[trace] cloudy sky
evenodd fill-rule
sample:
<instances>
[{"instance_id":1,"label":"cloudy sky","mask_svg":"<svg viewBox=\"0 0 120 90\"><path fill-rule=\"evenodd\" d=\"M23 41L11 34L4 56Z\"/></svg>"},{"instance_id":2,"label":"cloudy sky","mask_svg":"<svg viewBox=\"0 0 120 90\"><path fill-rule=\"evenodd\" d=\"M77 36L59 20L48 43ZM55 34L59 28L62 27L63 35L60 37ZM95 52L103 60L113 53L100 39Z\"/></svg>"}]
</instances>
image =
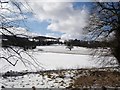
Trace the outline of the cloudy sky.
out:
<instances>
[{"instance_id":1,"label":"cloudy sky","mask_svg":"<svg viewBox=\"0 0 120 90\"><path fill-rule=\"evenodd\" d=\"M82 32L83 29L87 24L89 16L90 9L92 5L92 4L90 1L89 3L87 2L91 0L87 0L86 2L82 2L84 0L81 0L81 2L76 2L75 0L67 0L70 2L67 2L63 0L60 1L62 2L58 2L58 0L46 0L46 2L43 2L43 0L15 0L18 1L22 1L23 5L22 3L21 7L23 11L26 15L24 16L28 19L25 20L25 24L21 23L20 25L20 29L23 28L35 33L40 34L38 35L52 36L57 37L61 37L63 39L81 39L83 37ZM19 17L20 19L22 18L20 17ZM14 9L16 10L15 7ZM15 19L14 16L13 18ZM10 5L9 7L11 7ZM18 20L18 17L17 18Z\"/></svg>"},{"instance_id":2,"label":"cloudy sky","mask_svg":"<svg viewBox=\"0 0 120 90\"><path fill-rule=\"evenodd\" d=\"M78 3L72 2L41 2L32 2L34 3L29 3L30 6L34 12L33 19L29 20L28 25L29 26L32 28L31 30L38 33L50 36L62 37L63 39L74 38L80 39L82 34L82 29L87 25L87 21L89 16L88 4L90 3L76 2Z\"/></svg>"},{"instance_id":3,"label":"cloudy sky","mask_svg":"<svg viewBox=\"0 0 120 90\"><path fill-rule=\"evenodd\" d=\"M29 22L29 26L33 26L31 27L35 32L43 34L49 36L53 36L60 37L64 39L76 39L74 38L80 39L82 36L82 31L83 29L87 24L89 16L89 11L91 4L92 3L84 2L32 2L34 3L29 2L30 7L31 7L34 12L34 13L33 17L35 18L30 21Z\"/></svg>"},{"instance_id":4,"label":"cloudy sky","mask_svg":"<svg viewBox=\"0 0 120 90\"><path fill-rule=\"evenodd\" d=\"M96 0L1 0L2 2L7 1L13 1L19 2L21 9L24 14L24 18L28 18L24 20L26 22L19 22L19 28L16 28L24 31L27 30L36 33L39 35L52 36L56 37L60 37L63 39L82 39L83 35L82 33L83 29L87 24L90 15L90 11L93 3L92 2ZM11 20L17 21L23 18L23 17L18 15L20 13L16 13L15 15L10 14L11 10L14 12L15 12L19 9L15 7L13 7L10 3L8 4L2 4L1 8L4 7L9 9L10 10L0 9L0 16L5 15ZM100 1L117 1L115 0L97 0ZM0 18L3 22L6 22L6 20L2 19ZM13 18L9 18L9 16L11 17ZM14 24L13 22L12 24Z\"/></svg>"}]
</instances>

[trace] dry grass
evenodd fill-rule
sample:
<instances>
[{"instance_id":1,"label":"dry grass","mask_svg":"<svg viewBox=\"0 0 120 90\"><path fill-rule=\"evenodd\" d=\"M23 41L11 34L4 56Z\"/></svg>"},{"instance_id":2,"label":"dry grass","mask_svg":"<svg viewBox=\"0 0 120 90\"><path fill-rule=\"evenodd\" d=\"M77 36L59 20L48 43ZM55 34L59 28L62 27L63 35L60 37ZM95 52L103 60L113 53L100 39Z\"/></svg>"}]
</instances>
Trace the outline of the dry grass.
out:
<instances>
[{"instance_id":1,"label":"dry grass","mask_svg":"<svg viewBox=\"0 0 120 90\"><path fill-rule=\"evenodd\" d=\"M77 88L82 87L86 87L99 86L97 87L105 86L116 87L120 87L120 72L114 71L90 71L88 75L87 74L79 77L75 79L73 83L73 87Z\"/></svg>"}]
</instances>

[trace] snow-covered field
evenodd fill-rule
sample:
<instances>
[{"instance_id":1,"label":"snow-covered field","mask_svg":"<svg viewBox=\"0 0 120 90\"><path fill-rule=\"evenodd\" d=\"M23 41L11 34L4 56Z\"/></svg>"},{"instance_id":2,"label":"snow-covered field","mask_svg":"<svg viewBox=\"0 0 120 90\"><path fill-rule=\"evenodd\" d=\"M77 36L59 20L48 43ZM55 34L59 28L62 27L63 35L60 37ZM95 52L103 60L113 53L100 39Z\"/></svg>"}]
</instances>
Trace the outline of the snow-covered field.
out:
<instances>
[{"instance_id":1,"label":"snow-covered field","mask_svg":"<svg viewBox=\"0 0 120 90\"><path fill-rule=\"evenodd\" d=\"M67 46L61 45L53 45L51 46L39 46L38 45L37 50L41 50L45 52L59 53L68 54L72 54L85 55L89 55L91 51L92 50L86 49L88 48L78 47L74 46L72 50L71 51L67 48L65 47Z\"/></svg>"},{"instance_id":2,"label":"snow-covered field","mask_svg":"<svg viewBox=\"0 0 120 90\"><path fill-rule=\"evenodd\" d=\"M21 76L16 76L18 77L13 76L4 78L0 78L0 87L11 88L18 88L18 89L14 89L16 90L20 90L19 89L20 88L29 88L26 90L33 90L32 88L33 86L37 88L49 88L47 89L52 88L71 88L71 86L74 87L74 85L73 84L75 79L81 76L83 76L83 77L88 75L92 75L93 73L91 72L94 72L101 75L98 71L100 71L105 72L106 70L106 73L111 71L112 72L110 73L115 72L120 70L117 68L104 68L96 69L98 68L93 68L91 69L78 69L70 70L72 69L67 70L63 70L47 71L37 72L36 74L34 73L29 74L31 73L29 73L25 75ZM98 85L96 83L94 87ZM3 89L6 90L10 90L8 89ZM35 90L39 90L41 89L37 89ZM101 90L103 89L98 89ZM109 89L112 90L114 89Z\"/></svg>"},{"instance_id":3,"label":"snow-covered field","mask_svg":"<svg viewBox=\"0 0 120 90\"><path fill-rule=\"evenodd\" d=\"M0 78L0 86L3 86L7 88L32 88L32 86L35 86L37 88L64 88L69 86L70 82L72 82L72 78L73 78L75 74L72 74L76 71L69 72L71 71L66 72L64 71L60 72L58 71L57 73L49 72L42 73L36 74L27 74L23 76L11 77L4 78Z\"/></svg>"},{"instance_id":4,"label":"snow-covered field","mask_svg":"<svg viewBox=\"0 0 120 90\"><path fill-rule=\"evenodd\" d=\"M25 67L21 61L18 61L18 62L16 66L11 66L9 63L4 60L0 60L0 73L12 70L15 71L33 70L31 71L40 70L58 70L58 72L51 72L35 74L29 74L22 76L14 77L10 77L6 78L0 77L0 87L3 86L11 88L15 87L16 88L30 88L33 86L34 86L38 88L63 88L68 87L71 83L74 77L77 77L74 75L77 75L77 70L69 71L70 70L63 72L65 71L59 72L59 70L64 69L71 69L86 68L99 67L101 66L93 61L95 60L91 60L91 57L90 52L92 51L86 48L80 47L74 47L70 52L70 50L65 47L67 46L61 45L52 45L50 46L39 46L35 49L33 51L29 50L29 53L35 57L37 61L37 65L38 64L41 66L36 66L36 68ZM31 59L27 58L34 64L36 63ZM43 68L39 67L42 66ZM26 56L24 55L23 55L24 57Z\"/></svg>"},{"instance_id":5,"label":"snow-covered field","mask_svg":"<svg viewBox=\"0 0 120 90\"><path fill-rule=\"evenodd\" d=\"M65 47L67 46L61 45L53 45L51 46L38 46L33 52L29 51L36 59L39 65L43 67L47 70L60 69L78 68L83 68L90 67L88 68L94 67L98 67L99 65L94 62L94 59L93 62L90 58L92 57L88 54L90 54L90 50L89 50L85 48L79 47L74 47L70 52L70 50ZM18 61L17 65L15 66L10 65L9 63L4 60L0 60L0 72L3 72L11 70L18 71L26 70L28 69L32 69L29 67L25 67L21 61ZM39 70L44 69L40 67L38 67L36 66L37 70ZM29 59L32 63L36 63L34 62L32 62L34 61ZM25 56L24 54L23 56Z\"/></svg>"}]
</instances>

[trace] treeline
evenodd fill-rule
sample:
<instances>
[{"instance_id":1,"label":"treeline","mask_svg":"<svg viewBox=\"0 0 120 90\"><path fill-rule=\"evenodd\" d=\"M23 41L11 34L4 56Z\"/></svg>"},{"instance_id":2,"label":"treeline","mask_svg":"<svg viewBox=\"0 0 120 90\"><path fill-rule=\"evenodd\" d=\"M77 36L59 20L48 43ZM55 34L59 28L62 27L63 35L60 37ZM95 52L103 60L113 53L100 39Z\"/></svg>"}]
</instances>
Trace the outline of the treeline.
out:
<instances>
[{"instance_id":1,"label":"treeline","mask_svg":"<svg viewBox=\"0 0 120 90\"><path fill-rule=\"evenodd\" d=\"M60 44L62 43L58 41L60 40L58 39L47 37L39 36L39 38L37 37L38 38L34 37L32 38L22 37L7 35L1 35L0 37L2 41L2 47L6 47L6 48L10 46L17 46L23 48L24 50L31 49L35 49L37 45L38 46L42 46L54 44ZM47 40L47 39L51 39L52 40Z\"/></svg>"},{"instance_id":2,"label":"treeline","mask_svg":"<svg viewBox=\"0 0 120 90\"><path fill-rule=\"evenodd\" d=\"M2 35L2 47L6 47L6 48L10 46L18 46L24 48L26 50L27 49L31 49L29 48L33 49L36 48L36 42L35 41L31 41L27 38L23 37L20 37L8 35Z\"/></svg>"},{"instance_id":3,"label":"treeline","mask_svg":"<svg viewBox=\"0 0 120 90\"><path fill-rule=\"evenodd\" d=\"M36 44L36 46L43 46L55 44L63 44L63 43L58 41L54 41L50 40L52 41L40 40L42 41L37 41Z\"/></svg>"},{"instance_id":4,"label":"treeline","mask_svg":"<svg viewBox=\"0 0 120 90\"><path fill-rule=\"evenodd\" d=\"M103 41L90 41L76 40L78 39L72 40L65 40L64 43L59 41L60 39L61 38L56 38L41 36L30 38L32 39L25 37L20 37L7 35L4 35L0 36L2 40L2 47L17 46L23 48L24 50L31 49L35 49L37 45L38 46L42 46L54 44L63 44L67 46L75 46L84 47L91 48L106 47L110 47L110 44L111 46L113 42Z\"/></svg>"},{"instance_id":5,"label":"treeline","mask_svg":"<svg viewBox=\"0 0 120 90\"><path fill-rule=\"evenodd\" d=\"M76 40L65 40L64 43L65 45L69 46L73 45L71 46L76 46L83 47L92 48L105 47L109 47L111 43L112 42L102 41L86 41L80 40L74 39Z\"/></svg>"},{"instance_id":6,"label":"treeline","mask_svg":"<svg viewBox=\"0 0 120 90\"><path fill-rule=\"evenodd\" d=\"M8 71L2 75L3 78L12 77L22 76L28 74L28 72L22 71L24 72L20 72L9 70L11 71Z\"/></svg>"}]
</instances>

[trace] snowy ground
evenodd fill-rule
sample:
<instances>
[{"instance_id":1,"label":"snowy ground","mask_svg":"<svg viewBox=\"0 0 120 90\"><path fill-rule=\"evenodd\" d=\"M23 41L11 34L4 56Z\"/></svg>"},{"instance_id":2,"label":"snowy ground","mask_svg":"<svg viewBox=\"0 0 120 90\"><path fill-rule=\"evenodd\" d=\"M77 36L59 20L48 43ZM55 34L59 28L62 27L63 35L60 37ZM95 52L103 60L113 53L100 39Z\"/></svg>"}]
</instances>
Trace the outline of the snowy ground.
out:
<instances>
[{"instance_id":1,"label":"snowy ground","mask_svg":"<svg viewBox=\"0 0 120 90\"><path fill-rule=\"evenodd\" d=\"M75 47L75 45L71 51L67 48L65 47L67 46L61 45L53 45L51 46L38 46L37 49L38 50L40 51L41 50L44 52L48 52L57 53L70 54L84 55L89 55L91 52L92 51L86 48L80 47Z\"/></svg>"},{"instance_id":2,"label":"snowy ground","mask_svg":"<svg viewBox=\"0 0 120 90\"><path fill-rule=\"evenodd\" d=\"M29 52L36 58L37 62L39 62L38 64L43 67L47 70L60 69L77 68L84 68L89 67L89 68L93 67L97 67L100 66L93 61L89 59L92 57L88 54L90 54L90 50L89 50L85 48L79 47L74 47L70 52L70 50L65 47L67 46L59 45L53 45L51 46L41 46L37 47L34 51L34 53L30 51ZM25 67L21 61L18 61L18 62L16 66L12 66L4 60L0 60L0 71L3 72L10 70L19 71L30 69L32 68L29 67ZM37 70L39 70L42 68L36 66ZM32 60L31 60L28 58L32 63L36 63ZM24 54L23 56L25 56Z\"/></svg>"},{"instance_id":3,"label":"snowy ground","mask_svg":"<svg viewBox=\"0 0 120 90\"><path fill-rule=\"evenodd\" d=\"M36 74L27 74L22 76L12 77L0 78L0 87L3 86L6 88L29 88L29 90L33 90L32 89L33 86L37 88L71 88L71 86L74 87L74 85L73 84L75 79L81 76L84 76L82 77L89 75L87 76L94 74L91 72L96 72L94 73L99 74L98 70L99 71L105 72L110 72L111 70L111 74L113 72L119 71L119 69L115 68L101 68L99 69L94 68L90 69L81 69L67 70L63 70L47 71L39 72ZM14 90L18 90L20 89L16 89ZM118 74L114 75L116 76ZM114 77L115 80L116 77ZM112 90L114 89L109 89ZM99 90L101 90L100 88ZM97 84L96 85L97 87Z\"/></svg>"},{"instance_id":4,"label":"snowy ground","mask_svg":"<svg viewBox=\"0 0 120 90\"><path fill-rule=\"evenodd\" d=\"M32 86L34 86L38 88L64 88L69 86L70 82L72 82L72 78L74 74L72 74L74 73L69 71L65 72L63 71L61 72L54 73L52 72L48 72L37 74L28 74L23 76L13 77L9 77L5 79L6 78L0 78L0 84L1 84L0 86L5 86L7 88L32 88Z\"/></svg>"},{"instance_id":5,"label":"snowy ground","mask_svg":"<svg viewBox=\"0 0 120 90\"><path fill-rule=\"evenodd\" d=\"M29 51L31 55L33 55L36 59L39 65L45 68L43 69L46 70L52 70L69 69L87 68L97 67L99 67L101 66L93 61L95 60L90 60L91 57L90 52L92 51L86 48L78 47L74 47L71 51L68 49L66 49L66 46L60 45L53 45L51 46L40 46L35 49L34 48L34 52ZM72 72L68 70L67 72L62 72L52 73L54 72L49 73L31 74L26 75L22 76L14 77L9 77L5 79L5 78L0 77L0 87L3 86L13 88L11 87L24 88L30 88L33 86L39 87L42 88L64 88L69 86L69 85L72 81L77 72L74 69ZM17 71L23 71L29 69L27 70L41 70L44 68L38 67L37 67L33 69L31 66L32 69L25 67L22 62L19 61L17 65L16 66L12 66L8 64L5 60L0 60L0 73L5 72L10 70ZM36 63L34 61L28 58L32 63ZM26 56L24 55L23 55L24 57Z\"/></svg>"}]
</instances>

